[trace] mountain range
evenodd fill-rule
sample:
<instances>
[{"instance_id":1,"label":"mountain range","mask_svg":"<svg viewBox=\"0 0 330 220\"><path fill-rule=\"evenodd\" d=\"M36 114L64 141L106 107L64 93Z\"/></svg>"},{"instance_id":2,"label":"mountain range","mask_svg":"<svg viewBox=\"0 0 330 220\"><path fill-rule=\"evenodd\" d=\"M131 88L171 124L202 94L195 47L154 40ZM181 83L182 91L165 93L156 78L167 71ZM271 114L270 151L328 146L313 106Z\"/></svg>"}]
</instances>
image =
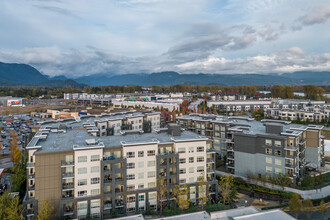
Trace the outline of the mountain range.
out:
<instances>
[{"instance_id":1,"label":"mountain range","mask_svg":"<svg viewBox=\"0 0 330 220\"><path fill-rule=\"evenodd\" d=\"M183 84L188 85L271 85L279 84L286 85L303 85L307 84L320 85L330 85L330 71L317 72L309 71L304 71L281 74L274 73L266 74L206 74L202 73L198 74L181 74L173 71L147 74L147 73L117 75L109 74L96 74L74 78L69 78L63 75L52 77L44 75L32 66L26 64L0 63L0 86L75 86L75 87L88 85L93 86L118 85L120 86L127 85L161 86Z\"/></svg>"}]
</instances>

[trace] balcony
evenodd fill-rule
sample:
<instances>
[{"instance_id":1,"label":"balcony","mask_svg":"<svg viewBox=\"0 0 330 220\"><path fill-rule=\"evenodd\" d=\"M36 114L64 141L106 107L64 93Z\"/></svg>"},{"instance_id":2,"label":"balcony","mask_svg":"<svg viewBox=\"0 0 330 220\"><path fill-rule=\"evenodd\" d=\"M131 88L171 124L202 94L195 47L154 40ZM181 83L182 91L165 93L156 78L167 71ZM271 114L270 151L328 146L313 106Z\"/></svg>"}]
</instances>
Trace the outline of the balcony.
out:
<instances>
[{"instance_id":1,"label":"balcony","mask_svg":"<svg viewBox=\"0 0 330 220\"><path fill-rule=\"evenodd\" d=\"M295 165L292 163L286 163L285 166L291 168L295 168Z\"/></svg>"},{"instance_id":2,"label":"balcony","mask_svg":"<svg viewBox=\"0 0 330 220\"><path fill-rule=\"evenodd\" d=\"M34 213L34 209L27 209L26 212L27 215L34 215L35 211Z\"/></svg>"},{"instance_id":3,"label":"balcony","mask_svg":"<svg viewBox=\"0 0 330 220\"><path fill-rule=\"evenodd\" d=\"M73 199L74 197L73 193L69 193L71 194L62 194L62 199Z\"/></svg>"},{"instance_id":4,"label":"balcony","mask_svg":"<svg viewBox=\"0 0 330 220\"><path fill-rule=\"evenodd\" d=\"M64 215L72 215L74 212L74 207L72 206L67 206L63 208Z\"/></svg>"},{"instance_id":5,"label":"balcony","mask_svg":"<svg viewBox=\"0 0 330 220\"><path fill-rule=\"evenodd\" d=\"M121 207L123 207L124 203L123 199L116 199L115 202L115 206L116 208Z\"/></svg>"},{"instance_id":6,"label":"balcony","mask_svg":"<svg viewBox=\"0 0 330 220\"><path fill-rule=\"evenodd\" d=\"M72 183L63 183L62 185L62 189L74 189L74 184Z\"/></svg>"},{"instance_id":7,"label":"balcony","mask_svg":"<svg viewBox=\"0 0 330 220\"><path fill-rule=\"evenodd\" d=\"M112 209L112 201L108 200L104 202L104 209Z\"/></svg>"},{"instance_id":8,"label":"balcony","mask_svg":"<svg viewBox=\"0 0 330 220\"><path fill-rule=\"evenodd\" d=\"M70 167L74 166L74 161L68 161L62 160L61 163L61 167Z\"/></svg>"},{"instance_id":9,"label":"balcony","mask_svg":"<svg viewBox=\"0 0 330 220\"><path fill-rule=\"evenodd\" d=\"M301 139L299 142L300 146L301 145L305 144L306 140L307 139Z\"/></svg>"},{"instance_id":10,"label":"balcony","mask_svg":"<svg viewBox=\"0 0 330 220\"><path fill-rule=\"evenodd\" d=\"M212 158L207 158L207 163L215 163L214 159Z\"/></svg>"},{"instance_id":11,"label":"balcony","mask_svg":"<svg viewBox=\"0 0 330 220\"><path fill-rule=\"evenodd\" d=\"M215 172L213 168L209 168L208 166L207 170L207 173L214 173Z\"/></svg>"},{"instance_id":12,"label":"balcony","mask_svg":"<svg viewBox=\"0 0 330 220\"><path fill-rule=\"evenodd\" d=\"M28 188L28 190L34 190L35 188L35 184L31 185L29 185Z\"/></svg>"},{"instance_id":13,"label":"balcony","mask_svg":"<svg viewBox=\"0 0 330 220\"><path fill-rule=\"evenodd\" d=\"M236 167L235 166L235 164L233 163L229 163L228 162L227 167L232 168Z\"/></svg>"},{"instance_id":14,"label":"balcony","mask_svg":"<svg viewBox=\"0 0 330 220\"><path fill-rule=\"evenodd\" d=\"M62 173L62 178L74 178L74 173L72 172L65 172L67 173Z\"/></svg>"},{"instance_id":15,"label":"balcony","mask_svg":"<svg viewBox=\"0 0 330 220\"><path fill-rule=\"evenodd\" d=\"M111 183L112 181L112 177L106 177L105 175L104 179L104 183Z\"/></svg>"},{"instance_id":16,"label":"balcony","mask_svg":"<svg viewBox=\"0 0 330 220\"><path fill-rule=\"evenodd\" d=\"M34 168L35 166L36 165L32 162L28 163L27 164L27 168Z\"/></svg>"},{"instance_id":17,"label":"balcony","mask_svg":"<svg viewBox=\"0 0 330 220\"><path fill-rule=\"evenodd\" d=\"M124 158L120 156L116 157L114 156L111 156L107 157L103 157L103 161L112 161L118 159L122 159Z\"/></svg>"}]
</instances>

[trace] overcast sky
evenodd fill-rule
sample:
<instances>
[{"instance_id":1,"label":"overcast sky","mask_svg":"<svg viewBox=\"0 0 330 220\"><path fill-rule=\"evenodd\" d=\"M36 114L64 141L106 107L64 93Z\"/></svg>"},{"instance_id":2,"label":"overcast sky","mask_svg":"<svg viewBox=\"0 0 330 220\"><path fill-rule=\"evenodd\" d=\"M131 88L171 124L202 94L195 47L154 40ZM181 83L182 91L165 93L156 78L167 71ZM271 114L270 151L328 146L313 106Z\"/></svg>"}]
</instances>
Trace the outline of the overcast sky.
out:
<instances>
[{"instance_id":1,"label":"overcast sky","mask_svg":"<svg viewBox=\"0 0 330 220\"><path fill-rule=\"evenodd\" d=\"M258 73L289 72L301 70L330 70L330 1L304 0L110 0L0 0L0 62L29 63L45 74L53 76L62 74L73 77L98 73L120 74L127 73L147 73L163 71L177 71L181 73Z\"/></svg>"}]
</instances>

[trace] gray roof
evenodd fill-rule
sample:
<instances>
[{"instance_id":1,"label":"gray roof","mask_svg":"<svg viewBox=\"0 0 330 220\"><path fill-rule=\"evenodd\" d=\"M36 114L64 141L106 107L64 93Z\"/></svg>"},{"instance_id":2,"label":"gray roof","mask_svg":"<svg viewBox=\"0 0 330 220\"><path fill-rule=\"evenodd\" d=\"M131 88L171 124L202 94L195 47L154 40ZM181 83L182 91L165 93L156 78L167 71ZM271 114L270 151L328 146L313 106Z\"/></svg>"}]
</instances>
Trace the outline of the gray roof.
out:
<instances>
[{"instance_id":1,"label":"gray roof","mask_svg":"<svg viewBox=\"0 0 330 220\"><path fill-rule=\"evenodd\" d=\"M180 220L195 220L210 219L210 217L208 213L204 211L200 211L202 212L198 212L187 214L177 215L175 216L165 217L157 219L158 220L167 220L171 219Z\"/></svg>"},{"instance_id":2,"label":"gray roof","mask_svg":"<svg viewBox=\"0 0 330 220\"><path fill-rule=\"evenodd\" d=\"M264 219L271 220L295 220L295 218L289 215L283 211L279 209L275 209L275 210L266 211L253 214L245 215L232 218L235 220L266 220Z\"/></svg>"}]
</instances>

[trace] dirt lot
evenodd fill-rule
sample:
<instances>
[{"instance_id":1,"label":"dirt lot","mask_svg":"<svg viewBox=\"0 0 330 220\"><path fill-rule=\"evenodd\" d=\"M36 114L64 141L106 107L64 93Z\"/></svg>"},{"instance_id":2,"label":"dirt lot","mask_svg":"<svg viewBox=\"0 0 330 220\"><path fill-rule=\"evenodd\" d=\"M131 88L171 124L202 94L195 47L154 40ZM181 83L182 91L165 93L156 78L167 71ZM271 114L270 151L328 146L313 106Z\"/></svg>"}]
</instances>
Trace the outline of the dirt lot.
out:
<instances>
[{"instance_id":1,"label":"dirt lot","mask_svg":"<svg viewBox=\"0 0 330 220\"><path fill-rule=\"evenodd\" d=\"M35 106L17 107L1 107L0 110L0 115L20 114L28 114L32 112L44 112L48 109L53 108L64 108L68 106L55 106L39 105L35 105Z\"/></svg>"}]
</instances>

